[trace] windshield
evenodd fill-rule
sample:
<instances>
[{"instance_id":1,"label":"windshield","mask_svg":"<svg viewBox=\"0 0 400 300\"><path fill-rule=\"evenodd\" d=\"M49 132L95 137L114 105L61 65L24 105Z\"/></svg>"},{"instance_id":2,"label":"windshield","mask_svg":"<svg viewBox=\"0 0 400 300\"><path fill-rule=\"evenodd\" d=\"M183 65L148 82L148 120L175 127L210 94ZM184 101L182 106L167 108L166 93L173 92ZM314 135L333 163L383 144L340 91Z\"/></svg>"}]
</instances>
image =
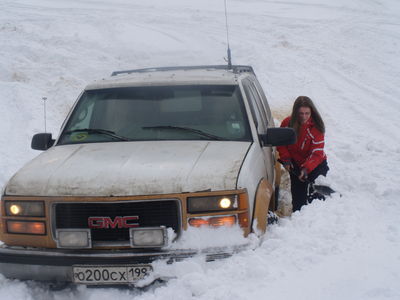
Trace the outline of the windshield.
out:
<instances>
[{"instance_id":1,"label":"windshield","mask_svg":"<svg viewBox=\"0 0 400 300\"><path fill-rule=\"evenodd\" d=\"M241 96L238 86L228 85L230 86L212 85L214 86L174 86L117 88L86 91L81 97L60 137L58 144L65 144L99 142L163 140L214 140L251 141L250 131Z\"/></svg>"}]
</instances>

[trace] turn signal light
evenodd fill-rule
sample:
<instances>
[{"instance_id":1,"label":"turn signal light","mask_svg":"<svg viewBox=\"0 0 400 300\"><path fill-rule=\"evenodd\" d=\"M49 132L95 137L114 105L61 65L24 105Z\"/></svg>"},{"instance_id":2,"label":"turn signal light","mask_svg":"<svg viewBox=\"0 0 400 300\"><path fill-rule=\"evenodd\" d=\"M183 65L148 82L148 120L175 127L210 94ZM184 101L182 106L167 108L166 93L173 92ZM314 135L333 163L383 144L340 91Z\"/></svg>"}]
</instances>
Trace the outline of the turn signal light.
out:
<instances>
[{"instance_id":1,"label":"turn signal light","mask_svg":"<svg viewBox=\"0 0 400 300\"><path fill-rule=\"evenodd\" d=\"M193 219L189 219L189 224L194 227L209 226L209 221L201 218L191 218Z\"/></svg>"},{"instance_id":2,"label":"turn signal light","mask_svg":"<svg viewBox=\"0 0 400 300\"><path fill-rule=\"evenodd\" d=\"M44 222L30 221L16 221L8 220L6 221L7 227L7 233L28 234L43 235L46 233L45 224Z\"/></svg>"},{"instance_id":3,"label":"turn signal light","mask_svg":"<svg viewBox=\"0 0 400 300\"><path fill-rule=\"evenodd\" d=\"M234 216L219 216L217 217L211 217L206 219L202 218L193 218L189 219L189 224L194 227L209 226L214 227L229 226L233 226L236 222L236 217Z\"/></svg>"}]
</instances>

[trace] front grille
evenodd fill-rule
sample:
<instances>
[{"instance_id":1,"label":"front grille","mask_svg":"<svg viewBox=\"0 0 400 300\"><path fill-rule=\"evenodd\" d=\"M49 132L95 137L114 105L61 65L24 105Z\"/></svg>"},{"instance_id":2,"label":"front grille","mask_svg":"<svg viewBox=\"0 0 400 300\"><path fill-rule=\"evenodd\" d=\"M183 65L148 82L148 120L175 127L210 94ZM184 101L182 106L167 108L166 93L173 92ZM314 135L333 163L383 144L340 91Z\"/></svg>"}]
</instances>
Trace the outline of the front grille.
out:
<instances>
[{"instance_id":1,"label":"front grille","mask_svg":"<svg viewBox=\"0 0 400 300\"><path fill-rule=\"evenodd\" d=\"M137 201L106 203L93 203L89 202L81 203L57 203L55 206L55 224L57 229L64 228L88 228L88 217L108 217L113 220L119 216L138 216L139 227L151 227L164 226L172 228L178 234L180 230L180 220L178 200L149 200L147 201ZM92 242L125 242L129 241L129 228L91 228Z\"/></svg>"}]
</instances>

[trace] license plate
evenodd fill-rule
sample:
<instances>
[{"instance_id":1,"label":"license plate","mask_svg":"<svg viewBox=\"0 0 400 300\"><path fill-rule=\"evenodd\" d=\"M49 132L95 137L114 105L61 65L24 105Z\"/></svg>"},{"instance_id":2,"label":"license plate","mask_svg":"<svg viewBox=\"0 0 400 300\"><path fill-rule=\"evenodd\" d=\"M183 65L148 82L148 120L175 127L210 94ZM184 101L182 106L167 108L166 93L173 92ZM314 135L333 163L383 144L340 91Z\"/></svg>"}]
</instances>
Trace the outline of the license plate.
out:
<instances>
[{"instance_id":1,"label":"license plate","mask_svg":"<svg viewBox=\"0 0 400 300\"><path fill-rule=\"evenodd\" d=\"M91 284L113 284L128 283L132 283L144 278L152 271L152 267L149 265L135 265L113 266L81 266L72 266L73 278L73 282L78 283L90 285Z\"/></svg>"}]
</instances>

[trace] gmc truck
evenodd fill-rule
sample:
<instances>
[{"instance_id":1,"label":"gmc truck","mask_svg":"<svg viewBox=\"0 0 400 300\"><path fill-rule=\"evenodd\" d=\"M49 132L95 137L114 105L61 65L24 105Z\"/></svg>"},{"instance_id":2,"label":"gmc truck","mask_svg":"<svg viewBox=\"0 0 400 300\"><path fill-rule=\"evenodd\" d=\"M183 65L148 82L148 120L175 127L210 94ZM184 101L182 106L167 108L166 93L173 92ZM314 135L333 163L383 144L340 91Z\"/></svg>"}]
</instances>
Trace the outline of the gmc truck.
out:
<instances>
[{"instance_id":1,"label":"gmc truck","mask_svg":"<svg viewBox=\"0 0 400 300\"><path fill-rule=\"evenodd\" d=\"M151 68L113 72L112 77L96 81L86 87L73 106L55 140L49 132L33 135L31 148L44 151L18 171L5 186L1 199L0 258L0 272L8 278L73 283L90 285L123 284L134 285L153 271L152 263L162 258L171 262L201 253L209 260L231 255L234 251L225 247L198 249L173 247L190 228L239 228L239 234L245 237L253 231L260 235L267 230L268 212L276 209L275 190L278 186L275 168L275 146L293 143L295 138L294 130L287 128L275 128L266 96L251 67L235 65L230 68L223 66L200 66Z\"/></svg>"}]
</instances>

